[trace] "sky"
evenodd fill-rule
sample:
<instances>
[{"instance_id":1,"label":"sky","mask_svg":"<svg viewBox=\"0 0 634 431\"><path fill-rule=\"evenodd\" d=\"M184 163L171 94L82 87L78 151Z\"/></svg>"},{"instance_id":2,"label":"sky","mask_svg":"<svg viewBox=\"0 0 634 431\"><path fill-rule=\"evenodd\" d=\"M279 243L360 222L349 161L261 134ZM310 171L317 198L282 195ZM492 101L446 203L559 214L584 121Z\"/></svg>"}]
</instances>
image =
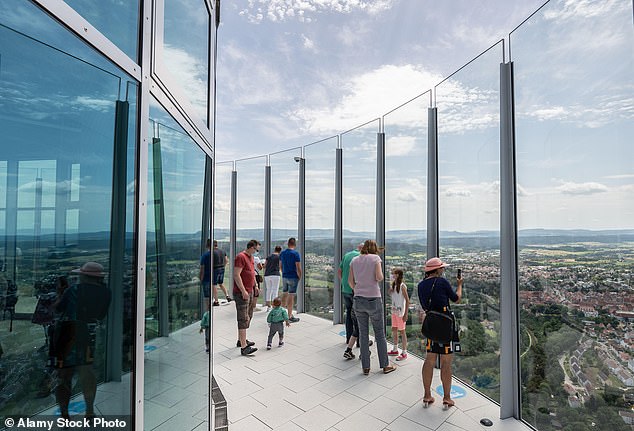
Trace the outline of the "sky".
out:
<instances>
[{"instance_id":1,"label":"sky","mask_svg":"<svg viewBox=\"0 0 634 431\"><path fill-rule=\"evenodd\" d=\"M223 161L272 153L314 142L366 124L341 138L344 151L344 209L344 229L373 231L374 179L376 119L412 98L432 89L439 115L440 230L499 230L499 64L509 57L509 34L544 3L537 1L315 0L246 0L221 3L221 24L218 30L216 161ZM512 34L510 47L515 69L516 129L518 164L518 224L520 228L593 229L633 228L634 154L627 137L633 134L634 107L631 2L627 0L553 0ZM429 93L385 118L387 218L387 229L425 229L426 111ZM324 189L307 189L307 224L314 227L329 227L331 217L310 220L311 214L328 214L333 185L324 180ZM241 172L242 186L250 191L249 206L261 195L262 174ZM291 177L292 167L274 171L273 205L283 206L278 214L292 213L297 205L276 197L276 180ZM252 221L246 213L241 225L260 225L258 214ZM274 225L287 226L280 216L272 215ZM217 205L223 204L221 192L216 194Z\"/></svg>"}]
</instances>

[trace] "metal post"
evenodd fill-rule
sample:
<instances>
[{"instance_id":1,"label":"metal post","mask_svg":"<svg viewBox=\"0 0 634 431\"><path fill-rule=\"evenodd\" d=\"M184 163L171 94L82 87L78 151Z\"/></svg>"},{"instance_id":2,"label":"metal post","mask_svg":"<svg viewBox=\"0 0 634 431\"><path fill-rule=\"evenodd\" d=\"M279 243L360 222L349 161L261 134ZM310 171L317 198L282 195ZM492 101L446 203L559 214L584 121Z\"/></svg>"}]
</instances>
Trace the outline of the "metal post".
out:
<instances>
[{"instance_id":1,"label":"metal post","mask_svg":"<svg viewBox=\"0 0 634 431\"><path fill-rule=\"evenodd\" d=\"M267 158L267 164L265 167L265 192L264 199L265 197L264 208L264 249L265 257L267 257L272 253L273 249L271 243L271 167L268 161L268 156Z\"/></svg>"},{"instance_id":2,"label":"metal post","mask_svg":"<svg viewBox=\"0 0 634 431\"><path fill-rule=\"evenodd\" d=\"M380 131L377 135L377 164L376 187L376 205L375 209L376 213L376 241L379 246L385 246L385 165L385 133ZM385 279L385 251L382 254L382 266L384 278L381 284L381 293L383 300L384 308L386 304L387 283Z\"/></svg>"},{"instance_id":3,"label":"metal post","mask_svg":"<svg viewBox=\"0 0 634 431\"><path fill-rule=\"evenodd\" d=\"M152 169L153 176L154 198L155 234L156 251L157 273L157 280L156 282L159 307L159 336L164 337L169 336L169 299L166 257L165 207L163 196L163 186L162 167L161 144L160 138L156 137L152 139L153 164Z\"/></svg>"},{"instance_id":4,"label":"metal post","mask_svg":"<svg viewBox=\"0 0 634 431\"><path fill-rule=\"evenodd\" d=\"M213 159L206 154L205 159L203 190L203 199L201 219L202 224L201 229L200 246L199 251L200 255L206 252L206 245L208 238L210 241L210 246L211 254L209 263L213 268L213 233L212 229L213 205L213 192L214 188L213 175ZM202 290L202 283L197 283L199 287L199 291L198 295L199 301L199 311L201 317L206 310L205 307L204 294ZM213 306L210 312L211 316L213 317ZM213 318L210 321L210 326L209 330L212 331L211 323ZM210 352L210 357L212 356Z\"/></svg>"},{"instance_id":5,"label":"metal post","mask_svg":"<svg viewBox=\"0 0 634 431\"><path fill-rule=\"evenodd\" d=\"M437 118L437 108L428 108L428 163L427 208L427 259L434 257L439 255L438 208L438 151Z\"/></svg>"},{"instance_id":6,"label":"metal post","mask_svg":"<svg viewBox=\"0 0 634 431\"><path fill-rule=\"evenodd\" d=\"M231 197L230 220L230 239L229 243L230 249L230 284L232 290L233 284L234 264L237 253L237 188L238 174L234 166L234 169L231 174Z\"/></svg>"},{"instance_id":7,"label":"metal post","mask_svg":"<svg viewBox=\"0 0 634 431\"><path fill-rule=\"evenodd\" d=\"M122 348L123 320L128 317L124 315L124 276L126 272L124 263L126 226L127 172L127 162L129 103L125 101L116 101L114 139L111 214L111 222L108 282L112 297L108 315L106 361L106 381L121 381L123 352Z\"/></svg>"},{"instance_id":8,"label":"metal post","mask_svg":"<svg viewBox=\"0 0 634 431\"><path fill-rule=\"evenodd\" d=\"M296 299L297 297L297 313L304 313L305 297L305 282L306 276L305 267L306 257L305 253L306 249L305 244L306 237L305 230L305 159L301 156L299 159L299 188L298 211L298 247L301 258L300 266L301 265L302 276L298 285Z\"/></svg>"},{"instance_id":9,"label":"metal post","mask_svg":"<svg viewBox=\"0 0 634 431\"><path fill-rule=\"evenodd\" d=\"M513 64L513 62L500 64L500 197L501 201L500 250L501 261L500 266L500 317L501 321L500 358L500 375L503 377L500 382L500 419L512 418L521 419L520 398L519 316L518 264L516 205L516 177L515 154Z\"/></svg>"},{"instance_id":10,"label":"metal post","mask_svg":"<svg viewBox=\"0 0 634 431\"><path fill-rule=\"evenodd\" d=\"M335 181L335 195L334 246L334 258L333 267L336 274L343 257L342 241L343 211L343 150L337 147L336 152ZM340 277L334 276L333 306L334 310L333 317L333 324L341 324L344 322L343 317L343 307L341 283Z\"/></svg>"}]
</instances>

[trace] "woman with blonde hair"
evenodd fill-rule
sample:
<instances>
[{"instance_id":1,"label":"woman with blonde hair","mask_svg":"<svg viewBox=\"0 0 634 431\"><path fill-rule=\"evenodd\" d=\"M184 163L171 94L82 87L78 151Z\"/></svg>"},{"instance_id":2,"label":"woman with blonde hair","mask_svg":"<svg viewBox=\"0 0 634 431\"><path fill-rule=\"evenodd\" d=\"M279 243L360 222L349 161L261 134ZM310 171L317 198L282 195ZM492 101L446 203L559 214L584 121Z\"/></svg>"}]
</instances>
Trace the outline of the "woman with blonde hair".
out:
<instances>
[{"instance_id":1,"label":"woman with blonde hair","mask_svg":"<svg viewBox=\"0 0 634 431\"><path fill-rule=\"evenodd\" d=\"M366 240L358 256L351 261L348 282L354 293L353 309L357 319L359 328L359 341L362 366L364 375L370 375L369 326L370 320L374 330L379 362L384 374L392 373L397 368L390 364L387 352L387 342L385 334L384 310L379 283L384 279L379 253L382 251L374 240Z\"/></svg>"}]
</instances>

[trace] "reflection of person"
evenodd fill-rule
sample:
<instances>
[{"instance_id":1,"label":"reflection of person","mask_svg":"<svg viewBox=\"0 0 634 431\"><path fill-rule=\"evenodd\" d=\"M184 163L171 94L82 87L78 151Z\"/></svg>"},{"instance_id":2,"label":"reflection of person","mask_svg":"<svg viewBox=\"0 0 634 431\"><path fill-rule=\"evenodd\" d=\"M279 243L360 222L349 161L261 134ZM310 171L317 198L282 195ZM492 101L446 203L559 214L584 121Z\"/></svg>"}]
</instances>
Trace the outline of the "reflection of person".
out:
<instances>
[{"instance_id":1,"label":"reflection of person","mask_svg":"<svg viewBox=\"0 0 634 431\"><path fill-rule=\"evenodd\" d=\"M288 312L290 321L293 322L297 322L301 320L293 315L293 309L294 301L299 281L302 275L300 254L295 250L296 244L295 238L289 238L287 244L288 248L281 252L280 257L280 267L282 274L282 284L283 288L282 301L282 305L286 307Z\"/></svg>"},{"instance_id":2,"label":"reflection of person","mask_svg":"<svg viewBox=\"0 0 634 431\"><path fill-rule=\"evenodd\" d=\"M81 268L71 271L79 276L79 283L71 287L65 289L56 305L56 310L59 314L54 331L54 363L57 373L56 399L59 405L62 417L69 418L69 404L72 391L72 380L74 372L78 372L86 406L85 417L93 417L96 392L96 379L92 367L94 359L96 338L96 331L99 321L106 317L111 298L110 291L104 283L105 274L103 270L103 266L95 262L86 262Z\"/></svg>"},{"instance_id":3,"label":"reflection of person","mask_svg":"<svg viewBox=\"0 0 634 431\"><path fill-rule=\"evenodd\" d=\"M272 346L272 342L273 338L276 333L279 335L279 341L278 346L281 347L284 345L284 324L290 327L290 322L287 310L281 307L281 299L277 297L273 299L273 308L267 316L267 321L270 325L270 328L267 343L267 350L270 350Z\"/></svg>"},{"instance_id":4,"label":"reflection of person","mask_svg":"<svg viewBox=\"0 0 634 431\"><path fill-rule=\"evenodd\" d=\"M407 291L407 287L403 280L404 275L402 269L398 268L394 268L391 272L391 283L389 291L391 298L391 321L393 341L393 349L387 355L398 355L396 360L401 361L407 359L407 341L406 328L407 316L409 305L409 297ZM402 343L402 351L399 355L398 346L398 336L400 332Z\"/></svg>"},{"instance_id":5,"label":"reflection of person","mask_svg":"<svg viewBox=\"0 0 634 431\"><path fill-rule=\"evenodd\" d=\"M261 289L261 284L264 280L260 272L264 267L264 260L259 257L259 253L261 245L258 241L256 251L253 256L255 277L256 285L254 289L254 300L251 305L252 311L256 308Z\"/></svg>"},{"instance_id":6,"label":"reflection of person","mask_svg":"<svg viewBox=\"0 0 634 431\"><path fill-rule=\"evenodd\" d=\"M255 343L247 339L247 333L253 314L254 291L256 284L253 256L259 248L259 242L256 240L250 240L247 244L246 249L238 254L234 261L234 281L233 294L237 312L238 336L237 347L241 347L241 355L249 355L257 351L257 348L253 347Z\"/></svg>"},{"instance_id":7,"label":"reflection of person","mask_svg":"<svg viewBox=\"0 0 634 431\"><path fill-rule=\"evenodd\" d=\"M213 306L219 306L218 297L218 286L222 290L226 298L227 302L231 302L232 298L228 294L227 290L224 285L225 268L228 262L228 258L223 250L219 249L217 241L213 240L213 276L212 280L213 292ZM202 263L202 257L201 259L201 265Z\"/></svg>"},{"instance_id":8,"label":"reflection of person","mask_svg":"<svg viewBox=\"0 0 634 431\"><path fill-rule=\"evenodd\" d=\"M282 249L278 244L275 248L273 253L265 259L265 272L264 276L265 288L265 303L267 307L267 312L271 310L271 304L273 300L278 295L280 278L280 258L279 256Z\"/></svg>"},{"instance_id":9,"label":"reflection of person","mask_svg":"<svg viewBox=\"0 0 634 431\"><path fill-rule=\"evenodd\" d=\"M370 371L369 324L371 320L374 332L380 366L385 374L395 371L396 367L390 364L387 349L381 292L379 284L383 279L383 275L380 256L378 256L379 248L374 240L366 240L358 256L351 261L350 270L348 281L354 293L354 301L353 308L359 327L359 337L363 374L368 375Z\"/></svg>"},{"instance_id":10,"label":"reflection of person","mask_svg":"<svg viewBox=\"0 0 634 431\"><path fill-rule=\"evenodd\" d=\"M210 314L209 310L204 312L202 319L200 323L200 328L199 333L204 332L204 336L206 349L206 353L210 353Z\"/></svg>"},{"instance_id":11,"label":"reflection of person","mask_svg":"<svg viewBox=\"0 0 634 431\"><path fill-rule=\"evenodd\" d=\"M418 285L418 294L421 307L426 311L430 310L447 313L452 313L449 307L449 300L459 302L462 295L462 277L457 279L457 289L455 293L449 282L443 276L447 264L441 261L437 256L428 260L425 265L425 277ZM442 344L428 339L426 346L426 355L422 370L422 375L424 390L423 404L425 408L435 400L431 395L431 387L434 366L439 354L441 369L440 375L443 388L443 407L448 408L455 404L451 397L451 390L452 372L451 368L452 356L452 344Z\"/></svg>"}]
</instances>

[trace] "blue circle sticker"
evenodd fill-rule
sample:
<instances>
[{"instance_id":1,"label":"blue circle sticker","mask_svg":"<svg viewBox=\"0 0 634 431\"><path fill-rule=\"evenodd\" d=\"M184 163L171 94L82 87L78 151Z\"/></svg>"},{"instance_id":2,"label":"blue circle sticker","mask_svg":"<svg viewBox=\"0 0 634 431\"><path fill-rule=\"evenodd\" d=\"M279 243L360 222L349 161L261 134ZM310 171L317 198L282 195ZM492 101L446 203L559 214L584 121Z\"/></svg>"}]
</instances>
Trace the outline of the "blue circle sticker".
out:
<instances>
[{"instance_id":1,"label":"blue circle sticker","mask_svg":"<svg viewBox=\"0 0 634 431\"><path fill-rule=\"evenodd\" d=\"M460 386L452 385L451 388L451 392L450 394L452 399L454 399L461 398L466 396L466 390ZM444 393L442 385L441 385L436 388L436 392L443 397Z\"/></svg>"},{"instance_id":2,"label":"blue circle sticker","mask_svg":"<svg viewBox=\"0 0 634 431\"><path fill-rule=\"evenodd\" d=\"M340 331L339 334L340 336L344 336L345 338L346 334L346 331L344 330Z\"/></svg>"},{"instance_id":3,"label":"blue circle sticker","mask_svg":"<svg viewBox=\"0 0 634 431\"><path fill-rule=\"evenodd\" d=\"M78 415L83 414L86 410L86 406L85 401L82 400L78 401L74 401L69 403L68 411L70 415ZM58 406L55 410L54 414L57 415L61 415L61 412Z\"/></svg>"},{"instance_id":4,"label":"blue circle sticker","mask_svg":"<svg viewBox=\"0 0 634 431\"><path fill-rule=\"evenodd\" d=\"M144 352L149 352L153 351L157 349L157 347L153 345L148 345L144 346Z\"/></svg>"}]
</instances>

